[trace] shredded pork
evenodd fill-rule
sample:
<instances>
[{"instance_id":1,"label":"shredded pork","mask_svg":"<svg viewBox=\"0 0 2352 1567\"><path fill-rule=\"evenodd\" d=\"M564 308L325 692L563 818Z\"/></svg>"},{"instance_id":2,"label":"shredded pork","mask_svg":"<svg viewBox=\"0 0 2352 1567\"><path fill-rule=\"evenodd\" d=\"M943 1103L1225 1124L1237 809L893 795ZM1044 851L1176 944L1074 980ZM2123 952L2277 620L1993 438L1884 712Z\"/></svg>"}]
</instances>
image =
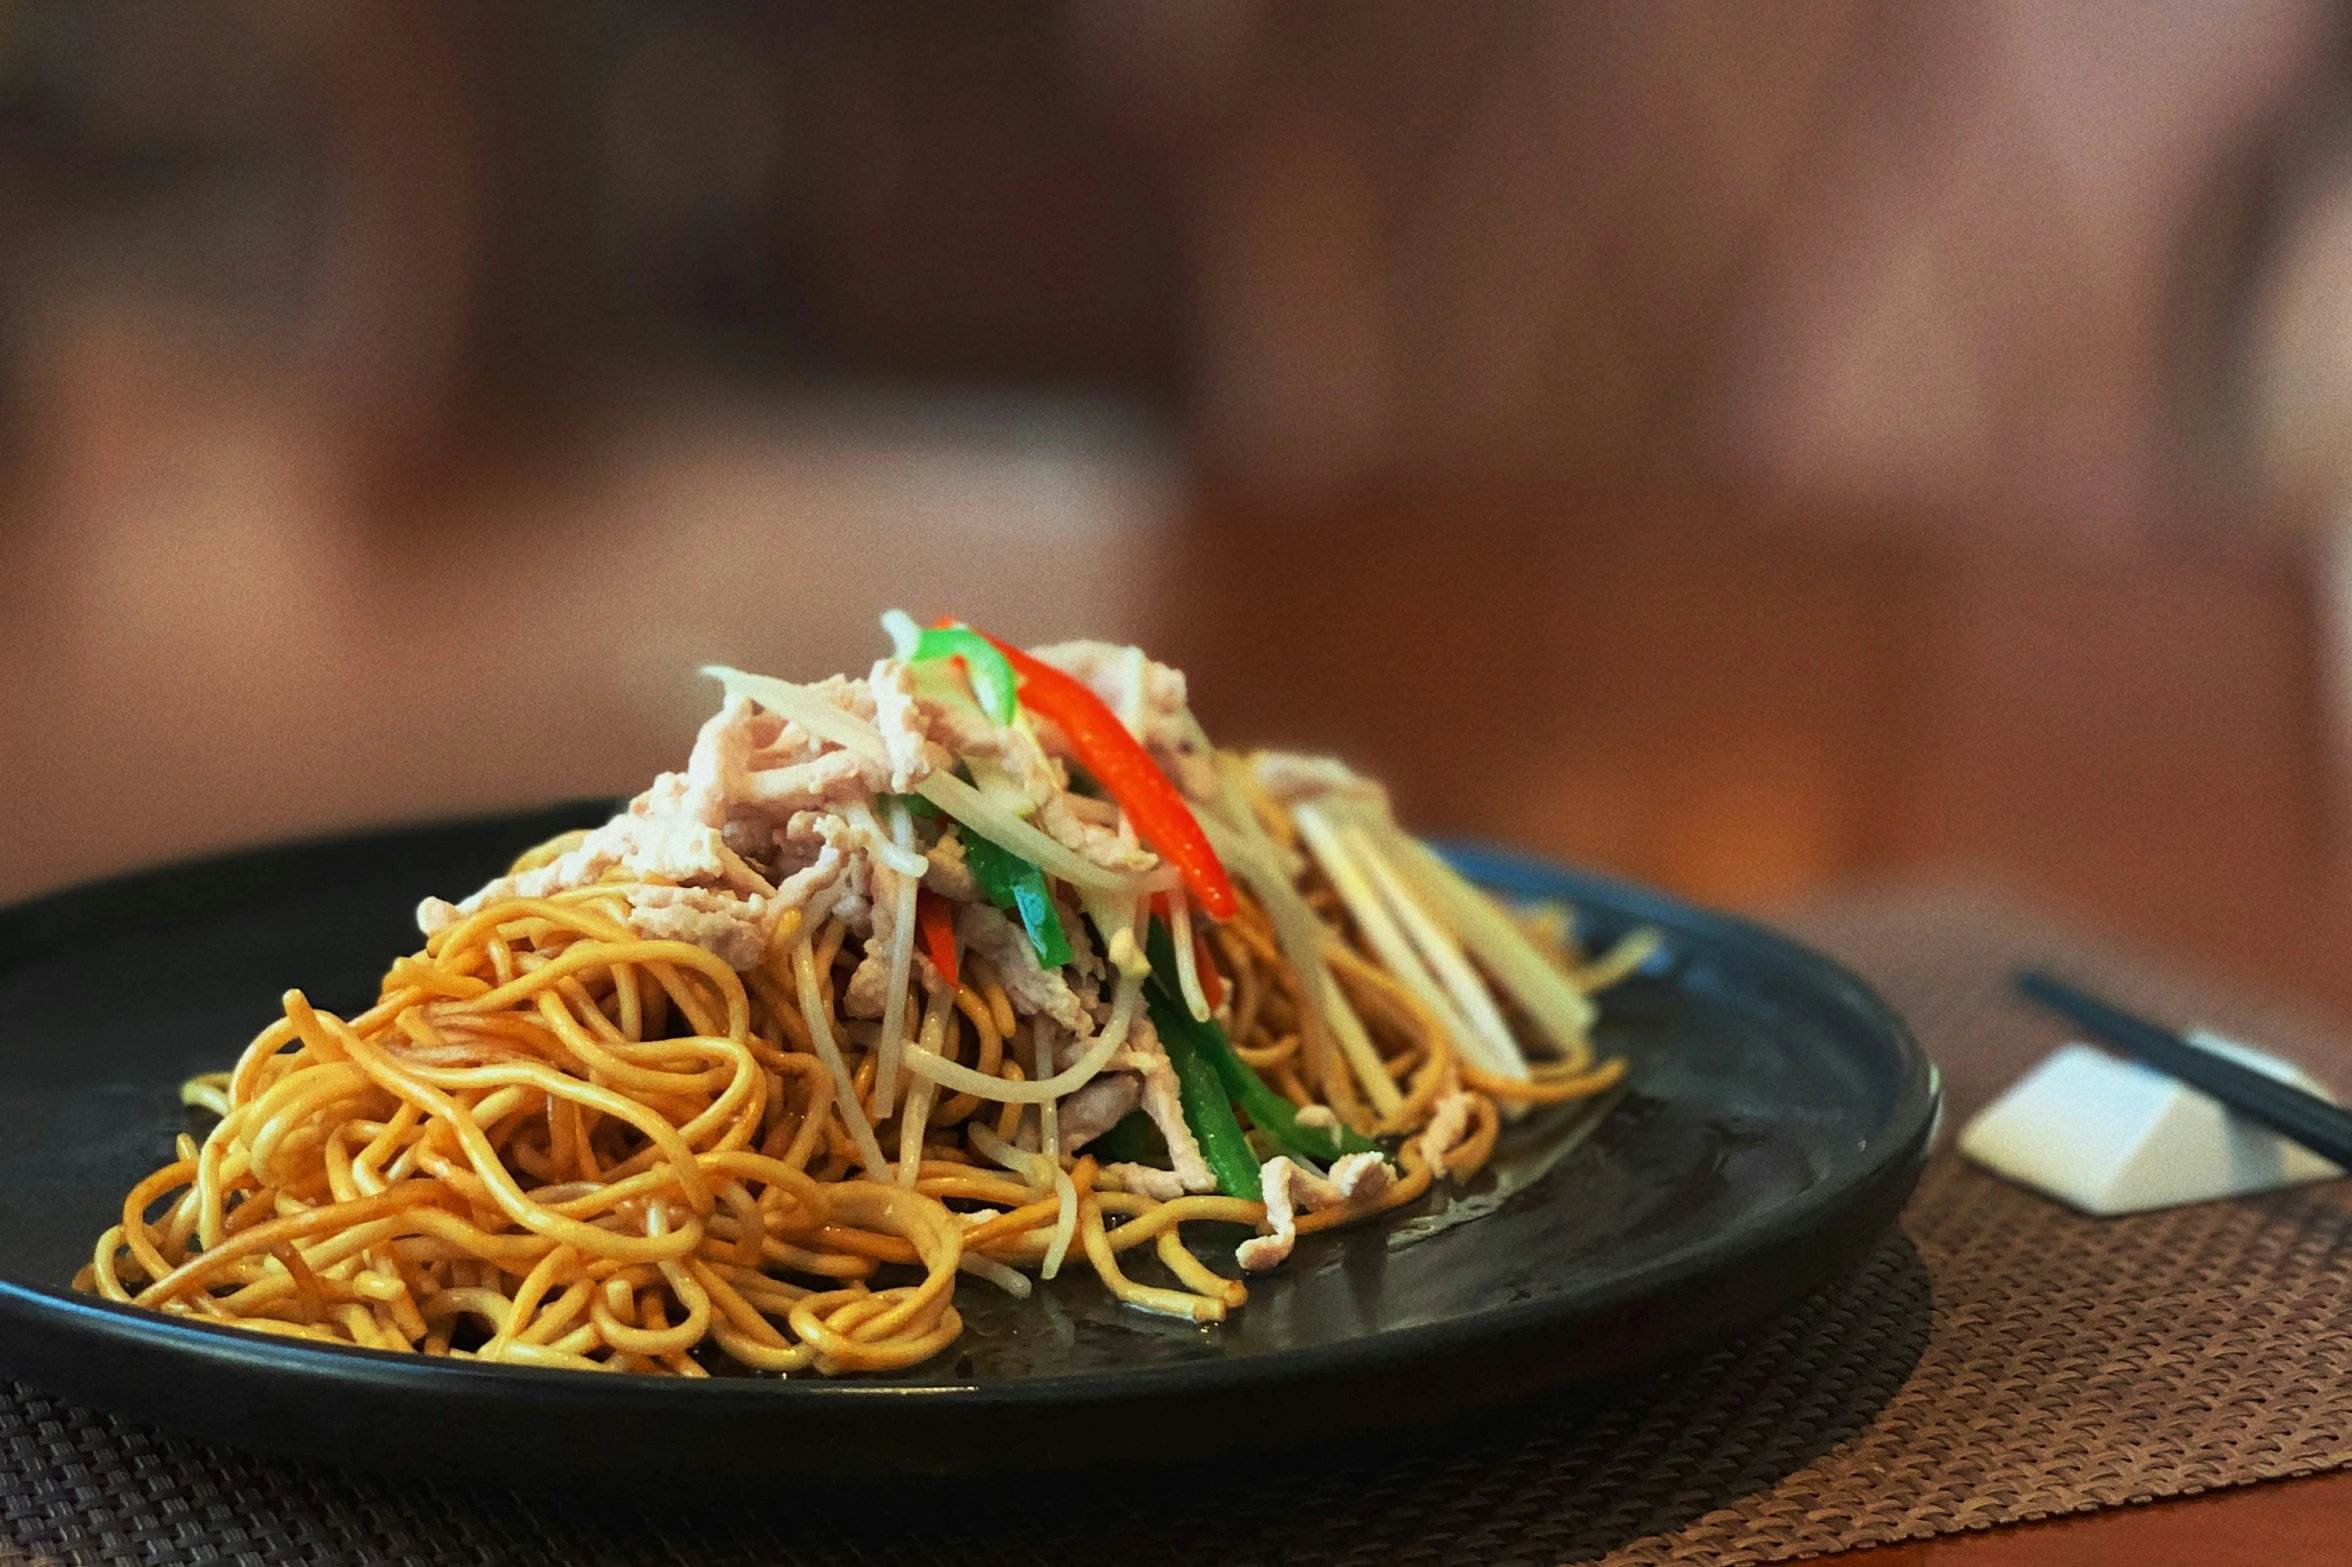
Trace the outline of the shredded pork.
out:
<instances>
[{"instance_id":1,"label":"shredded pork","mask_svg":"<svg viewBox=\"0 0 2352 1567\"><path fill-rule=\"evenodd\" d=\"M1058 1103L1058 1132L1063 1150L1074 1152L1108 1130L1136 1108L1141 1099L1142 1081L1137 1075L1124 1071L1105 1071Z\"/></svg>"},{"instance_id":2,"label":"shredded pork","mask_svg":"<svg viewBox=\"0 0 2352 1567\"><path fill-rule=\"evenodd\" d=\"M767 900L757 896L742 900L709 888L644 885L629 888L630 924L637 933L648 938L680 940L704 948L739 970L749 970L762 959L770 929L765 908Z\"/></svg>"},{"instance_id":3,"label":"shredded pork","mask_svg":"<svg viewBox=\"0 0 2352 1567\"><path fill-rule=\"evenodd\" d=\"M1122 871L1148 871L1158 859L1104 824L1095 801L1075 808L1064 769L1024 726L995 726L976 707L927 694L906 662L880 659L865 679L837 676L805 688L821 700L876 726L888 750L888 765L828 742L740 696L730 698L699 730L684 772L662 774L620 814L544 865L496 879L463 901L425 900L417 914L428 936L494 901L546 896L610 881L631 887L632 923L644 934L694 942L741 969L756 965L777 922L789 911L822 904L874 949L887 951L899 874L876 861L872 807L880 794L908 792L960 757L1000 767L1018 787L1040 828L1100 865ZM918 849L929 862L924 884L972 914L980 928L965 935L1005 975L1019 1012L1043 1014L1080 1037L1092 1034L1091 995L1074 993L1059 975L1042 975L1018 929L981 903L958 839L930 827ZM843 1000L851 1016L877 1016L888 970L870 963L859 970ZM690 897L641 895L654 886L692 892Z\"/></svg>"},{"instance_id":4,"label":"shredded pork","mask_svg":"<svg viewBox=\"0 0 2352 1567\"><path fill-rule=\"evenodd\" d=\"M1217 1183L1183 1115L1177 1077L1148 1015L1137 1015L1127 1044L1110 1059L1113 1066L1136 1073L1141 1082L1142 1107L1167 1144L1175 1179L1184 1191L1195 1193L1214 1191Z\"/></svg>"},{"instance_id":5,"label":"shredded pork","mask_svg":"<svg viewBox=\"0 0 2352 1567\"><path fill-rule=\"evenodd\" d=\"M1076 1037L1089 1037L1095 1032L1095 1018L1060 970L1043 970L1024 930L1003 912L986 903L970 903L957 908L956 929L967 950L989 961L1017 1013L1047 1018Z\"/></svg>"},{"instance_id":6,"label":"shredded pork","mask_svg":"<svg viewBox=\"0 0 2352 1567\"><path fill-rule=\"evenodd\" d=\"M1299 1210L1314 1212L1334 1208L1369 1209L1386 1191L1394 1176L1378 1153L1346 1154L1334 1163L1327 1177L1319 1177L1282 1155L1266 1162L1261 1169L1261 1187L1271 1233L1250 1238L1236 1248L1236 1258L1245 1270L1260 1271L1277 1266L1288 1258L1297 1239L1296 1214Z\"/></svg>"},{"instance_id":7,"label":"shredded pork","mask_svg":"<svg viewBox=\"0 0 2352 1567\"><path fill-rule=\"evenodd\" d=\"M1439 1098L1430 1120L1419 1139L1422 1151L1435 1177L1442 1180L1448 1173L1447 1155L1462 1141L1467 1131L1472 1110L1472 1095L1456 1090Z\"/></svg>"},{"instance_id":8,"label":"shredded pork","mask_svg":"<svg viewBox=\"0 0 2352 1567\"><path fill-rule=\"evenodd\" d=\"M1165 1202L1174 1200L1188 1193L1174 1172L1136 1163L1119 1162L1102 1167L1101 1176L1119 1189Z\"/></svg>"}]
</instances>

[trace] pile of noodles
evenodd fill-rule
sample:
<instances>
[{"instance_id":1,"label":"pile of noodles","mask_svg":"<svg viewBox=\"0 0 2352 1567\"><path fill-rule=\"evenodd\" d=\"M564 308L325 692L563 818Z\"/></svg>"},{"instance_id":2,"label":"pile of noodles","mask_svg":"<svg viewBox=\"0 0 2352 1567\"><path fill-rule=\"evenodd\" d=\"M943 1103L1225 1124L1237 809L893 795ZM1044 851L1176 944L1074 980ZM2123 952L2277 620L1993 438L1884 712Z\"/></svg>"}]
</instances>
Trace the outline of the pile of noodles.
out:
<instances>
[{"instance_id":1,"label":"pile of noodles","mask_svg":"<svg viewBox=\"0 0 2352 1567\"><path fill-rule=\"evenodd\" d=\"M1121 1187L1093 1156L1036 1152L1041 1047L983 958L968 959L956 988L914 980L904 1000L916 1048L998 1089L984 1097L917 1076L887 1114L873 1091L880 1050L862 1048L836 1008L861 946L837 919L784 916L757 967L741 974L698 945L640 937L628 926L625 882L484 906L391 965L376 1005L346 1020L293 993L231 1072L193 1080L184 1097L221 1117L201 1143L180 1135L175 1158L130 1190L75 1284L104 1298L250 1330L361 1347L580 1369L705 1376L714 1350L755 1371L849 1373L913 1366L957 1340L959 1272L1018 1295L1078 1257L1122 1303L1208 1323L1245 1304L1247 1287L1205 1265L1184 1242L1184 1224L1264 1225L1264 1204L1215 1194L1160 1200ZM1399 1173L1374 1202L1299 1214L1300 1232L1355 1221L1424 1196L1439 1173L1419 1139L1442 1093L1468 1092L1469 1117L1439 1153L1446 1179L1467 1181L1485 1164L1511 1107L1601 1094L1623 1071L1585 1046L1553 1054L1523 1080L1490 1075L1460 1058L1426 1002L1379 963L1334 888L1309 869L1297 889L1321 926L1315 941L1362 1040L1354 1054L1314 1046L1316 1010L1264 904L1253 897L1209 935L1235 1050L1282 1095L1385 1141ZM1614 982L1642 957L1638 942L1588 962L1556 913L1526 928L1561 974L1587 994ZM1290 812L1261 796L1257 824L1287 846L1297 842ZM835 1089L846 1075L866 1112L846 1127Z\"/></svg>"}]
</instances>

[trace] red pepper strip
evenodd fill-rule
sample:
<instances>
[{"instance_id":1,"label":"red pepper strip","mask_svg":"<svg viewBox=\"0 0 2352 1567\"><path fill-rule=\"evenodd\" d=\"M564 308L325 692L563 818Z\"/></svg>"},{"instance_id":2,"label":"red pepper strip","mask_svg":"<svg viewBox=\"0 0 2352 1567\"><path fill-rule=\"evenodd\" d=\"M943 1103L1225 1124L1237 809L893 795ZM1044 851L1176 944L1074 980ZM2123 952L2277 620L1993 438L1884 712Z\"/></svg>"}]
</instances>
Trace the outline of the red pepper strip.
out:
<instances>
[{"instance_id":1,"label":"red pepper strip","mask_svg":"<svg viewBox=\"0 0 2352 1567\"><path fill-rule=\"evenodd\" d=\"M1066 736L1078 760L1125 811L1141 839L1176 868L1197 907L1216 920L1230 919L1237 910L1237 898L1227 873L1180 793L1106 704L1082 682L991 636L1021 679L1021 699L1040 716L1054 722Z\"/></svg>"},{"instance_id":2,"label":"red pepper strip","mask_svg":"<svg viewBox=\"0 0 2352 1567\"><path fill-rule=\"evenodd\" d=\"M953 912L946 900L926 887L918 890L917 911L918 924L929 956L950 989L959 986L959 965L953 921Z\"/></svg>"},{"instance_id":3,"label":"red pepper strip","mask_svg":"<svg viewBox=\"0 0 2352 1567\"><path fill-rule=\"evenodd\" d=\"M1206 937L1202 931L1195 929L1193 935L1196 969L1203 995L1212 1010L1222 1005L1226 991L1226 986L1222 976L1214 964Z\"/></svg>"},{"instance_id":4,"label":"red pepper strip","mask_svg":"<svg viewBox=\"0 0 2352 1567\"><path fill-rule=\"evenodd\" d=\"M1205 933L1195 926L1192 936L1195 965L1203 997L1212 1009L1221 1005L1227 988L1221 974L1215 967ZM1174 922L1167 893L1154 893L1149 901L1150 911L1169 924L1172 936Z\"/></svg>"}]
</instances>

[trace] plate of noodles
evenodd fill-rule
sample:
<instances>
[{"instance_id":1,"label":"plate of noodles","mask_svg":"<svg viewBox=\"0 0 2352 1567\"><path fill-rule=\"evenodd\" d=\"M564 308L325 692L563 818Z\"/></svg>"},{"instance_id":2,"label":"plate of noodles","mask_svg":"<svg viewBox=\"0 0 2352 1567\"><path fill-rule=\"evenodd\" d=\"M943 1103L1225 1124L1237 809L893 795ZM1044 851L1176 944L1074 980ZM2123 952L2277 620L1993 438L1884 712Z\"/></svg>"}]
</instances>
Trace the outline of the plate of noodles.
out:
<instances>
[{"instance_id":1,"label":"plate of noodles","mask_svg":"<svg viewBox=\"0 0 2352 1567\"><path fill-rule=\"evenodd\" d=\"M0 1369L61 1394L202 1435L311 1456L501 1474L859 1477L1036 1468L1299 1444L1268 1398L1335 1428L1393 1425L1631 1372L1756 1326L1856 1261L1892 1220L1924 1160L1938 1099L1932 1071L1894 1013L1835 963L1762 929L1648 891L1496 851L1437 850L1399 825L1380 786L1328 757L1219 750L1191 716L1183 675L1133 648L1078 641L1022 651L961 625L888 616L893 649L863 674L802 683L714 667L719 704L672 771L632 799L263 849L69 891L0 913ZM1117 1420L1122 1442L1073 1441L1087 1419Z\"/></svg>"}]
</instances>

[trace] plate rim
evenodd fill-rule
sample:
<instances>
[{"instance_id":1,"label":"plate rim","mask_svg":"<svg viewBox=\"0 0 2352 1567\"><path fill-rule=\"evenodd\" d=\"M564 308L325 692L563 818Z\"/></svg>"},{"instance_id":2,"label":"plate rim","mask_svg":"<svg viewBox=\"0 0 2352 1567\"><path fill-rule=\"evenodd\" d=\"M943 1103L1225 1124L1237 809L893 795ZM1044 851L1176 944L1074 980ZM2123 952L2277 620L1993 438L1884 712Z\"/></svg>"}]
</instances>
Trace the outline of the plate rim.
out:
<instances>
[{"instance_id":1,"label":"plate rim","mask_svg":"<svg viewBox=\"0 0 2352 1567\"><path fill-rule=\"evenodd\" d=\"M1801 1242L1868 1204L1890 1177L1915 1181L1942 1112L1939 1076L1903 1018L1866 980L1829 955L1760 921L1690 902L1661 889L1483 840L1440 838L1430 842L1473 879L1512 895L1578 901L1600 893L1617 909L1744 948L1771 951L1868 1023L1870 1034L1891 1044L1904 1070L1873 1156L1783 1202L1743 1229L1733 1251L1716 1242L1688 1243L1629 1273L1568 1294L1487 1307L1428 1322L1299 1347L1150 1366L932 1385L815 1377L634 1378L560 1368L499 1365L281 1339L108 1302L59 1286L0 1275L0 1328L28 1319L79 1340L89 1354L116 1348L181 1355L321 1387L364 1385L429 1396L444 1388L465 1394L669 1406L684 1398L714 1413L806 1411L917 1401L967 1412L1182 1397L1321 1380L1410 1364L1594 1319ZM365 851L417 836L514 825L610 807L598 799L306 836L179 860L66 887L0 908L0 936L53 910L72 911L147 884L197 877L231 866L276 866L319 851ZM6 1333L0 1333L0 1362L16 1364Z\"/></svg>"}]
</instances>

